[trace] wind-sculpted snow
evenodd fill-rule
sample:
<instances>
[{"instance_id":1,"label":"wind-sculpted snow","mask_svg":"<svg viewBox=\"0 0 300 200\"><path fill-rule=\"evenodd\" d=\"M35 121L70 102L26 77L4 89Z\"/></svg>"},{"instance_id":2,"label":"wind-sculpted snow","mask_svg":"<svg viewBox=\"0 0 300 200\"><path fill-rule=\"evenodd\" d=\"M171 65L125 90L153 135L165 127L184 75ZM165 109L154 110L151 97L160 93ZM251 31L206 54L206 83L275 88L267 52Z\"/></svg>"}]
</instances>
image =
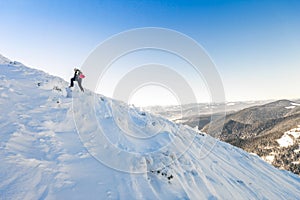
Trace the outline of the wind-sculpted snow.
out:
<instances>
[{"instance_id":1,"label":"wind-sculpted snow","mask_svg":"<svg viewBox=\"0 0 300 200\"><path fill-rule=\"evenodd\" d=\"M67 89L68 83L59 78L48 75L40 71L28 68L19 63L5 62L0 65L0 105L1 109L0 124L1 129L0 140L0 199L300 199L300 181L299 177L288 172L278 170L260 159L228 144L218 141L207 135L197 133L185 126L175 124L163 118L155 116L125 104L88 91L82 93L75 87L72 93L72 98L67 98Z\"/></svg>"}]
</instances>

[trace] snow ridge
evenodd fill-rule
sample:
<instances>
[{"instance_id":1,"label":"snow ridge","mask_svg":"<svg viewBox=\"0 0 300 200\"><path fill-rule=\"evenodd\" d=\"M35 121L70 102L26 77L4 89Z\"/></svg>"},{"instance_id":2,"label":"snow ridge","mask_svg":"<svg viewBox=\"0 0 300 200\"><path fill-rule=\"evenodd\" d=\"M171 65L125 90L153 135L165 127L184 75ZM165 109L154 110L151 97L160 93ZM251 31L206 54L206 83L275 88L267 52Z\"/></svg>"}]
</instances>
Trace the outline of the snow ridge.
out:
<instances>
[{"instance_id":1,"label":"snow ridge","mask_svg":"<svg viewBox=\"0 0 300 200\"><path fill-rule=\"evenodd\" d=\"M8 64L12 62L12 61L5 57L0 54L0 64Z\"/></svg>"},{"instance_id":2,"label":"snow ridge","mask_svg":"<svg viewBox=\"0 0 300 200\"><path fill-rule=\"evenodd\" d=\"M18 64L3 62L1 57L0 92L0 108L3 113L0 117L1 132L0 137L0 199L300 199L300 177L285 171L281 171L268 164L255 155L251 155L242 150L225 143L216 140L208 135L196 133L193 129L181 125L177 125L163 118L152 115L118 101L87 91L83 94L76 87L72 92L73 98L68 98L67 83L61 79ZM99 125L108 135L99 135ZM97 112L90 112L91 106Z\"/></svg>"}]
</instances>

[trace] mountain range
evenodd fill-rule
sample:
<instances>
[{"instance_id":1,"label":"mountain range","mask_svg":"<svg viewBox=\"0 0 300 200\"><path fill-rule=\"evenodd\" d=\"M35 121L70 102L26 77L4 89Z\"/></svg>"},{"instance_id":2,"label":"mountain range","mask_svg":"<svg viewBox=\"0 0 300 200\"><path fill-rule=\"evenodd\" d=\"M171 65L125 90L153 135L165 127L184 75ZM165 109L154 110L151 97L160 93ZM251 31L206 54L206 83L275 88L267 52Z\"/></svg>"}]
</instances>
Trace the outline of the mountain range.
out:
<instances>
[{"instance_id":1,"label":"mountain range","mask_svg":"<svg viewBox=\"0 0 300 200\"><path fill-rule=\"evenodd\" d=\"M283 100L279 100L266 104L252 107L227 115L225 121L222 131L218 136L219 139L241 148L247 151L258 155L278 168L289 170L299 175L300 173L300 156L299 152L300 148L300 139L297 134L284 136L289 132L295 132L300 124L300 105L297 101ZM279 141L283 136L291 139L290 145L284 145ZM202 132L208 130L209 124L208 124L203 127ZM212 131L218 127L210 127L212 135L216 136L216 134Z\"/></svg>"},{"instance_id":2,"label":"mountain range","mask_svg":"<svg viewBox=\"0 0 300 200\"><path fill-rule=\"evenodd\" d=\"M194 105L187 109L196 110L196 106L207 109L200 110L201 115L185 111L185 115L178 118L179 107L166 107L168 115L166 117L175 122L185 124L207 133L214 137L243 149L250 153L257 154L266 161L281 169L289 170L296 174L300 175L300 143L297 131L300 124L300 100L282 100L272 101L237 102L233 102L225 104L227 113L225 119L218 113L209 113L210 105ZM290 141L288 145L282 144L283 139ZM163 115L163 111L160 111L155 114ZM211 122L212 117L214 120L213 126ZM235 105L234 110L231 106ZM152 111L152 108L147 109ZM154 113L157 110L153 109ZM182 107L184 111L185 106Z\"/></svg>"}]
</instances>

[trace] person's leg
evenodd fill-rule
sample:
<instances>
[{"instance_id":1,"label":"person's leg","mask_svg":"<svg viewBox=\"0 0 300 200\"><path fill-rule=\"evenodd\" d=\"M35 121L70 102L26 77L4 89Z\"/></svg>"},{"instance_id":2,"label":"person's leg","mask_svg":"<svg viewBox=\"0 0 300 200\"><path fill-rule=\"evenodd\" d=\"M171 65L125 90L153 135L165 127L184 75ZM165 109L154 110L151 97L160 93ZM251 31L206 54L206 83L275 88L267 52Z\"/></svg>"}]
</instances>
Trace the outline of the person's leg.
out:
<instances>
[{"instance_id":1,"label":"person's leg","mask_svg":"<svg viewBox=\"0 0 300 200\"><path fill-rule=\"evenodd\" d=\"M68 87L73 87L74 85L74 83L75 79L73 78L71 78L70 86Z\"/></svg>"},{"instance_id":2,"label":"person's leg","mask_svg":"<svg viewBox=\"0 0 300 200\"><path fill-rule=\"evenodd\" d=\"M78 86L79 86L82 92L84 92L84 90L81 84L82 81L83 80L79 78L77 82L78 82Z\"/></svg>"}]
</instances>

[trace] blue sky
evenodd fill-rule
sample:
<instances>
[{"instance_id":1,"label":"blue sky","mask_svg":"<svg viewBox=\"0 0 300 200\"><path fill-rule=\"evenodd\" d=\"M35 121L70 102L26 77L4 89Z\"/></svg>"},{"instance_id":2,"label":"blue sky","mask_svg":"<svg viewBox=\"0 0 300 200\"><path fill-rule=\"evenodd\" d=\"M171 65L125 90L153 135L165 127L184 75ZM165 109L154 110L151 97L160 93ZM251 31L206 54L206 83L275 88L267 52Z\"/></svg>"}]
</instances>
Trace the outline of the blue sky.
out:
<instances>
[{"instance_id":1,"label":"blue sky","mask_svg":"<svg viewBox=\"0 0 300 200\"><path fill-rule=\"evenodd\" d=\"M300 72L300 2L295 0L245 0L225 1L217 0L181 1L135 0L121 1L113 0L109 1L83 0L42 0L0 0L0 54L28 65L62 77L67 80L72 76L72 69L76 66L80 66L92 50L103 41L113 35L129 29L145 27L162 27L176 30L189 36L203 46L215 63L223 81L227 101L290 98L299 98Z\"/></svg>"}]
</instances>

